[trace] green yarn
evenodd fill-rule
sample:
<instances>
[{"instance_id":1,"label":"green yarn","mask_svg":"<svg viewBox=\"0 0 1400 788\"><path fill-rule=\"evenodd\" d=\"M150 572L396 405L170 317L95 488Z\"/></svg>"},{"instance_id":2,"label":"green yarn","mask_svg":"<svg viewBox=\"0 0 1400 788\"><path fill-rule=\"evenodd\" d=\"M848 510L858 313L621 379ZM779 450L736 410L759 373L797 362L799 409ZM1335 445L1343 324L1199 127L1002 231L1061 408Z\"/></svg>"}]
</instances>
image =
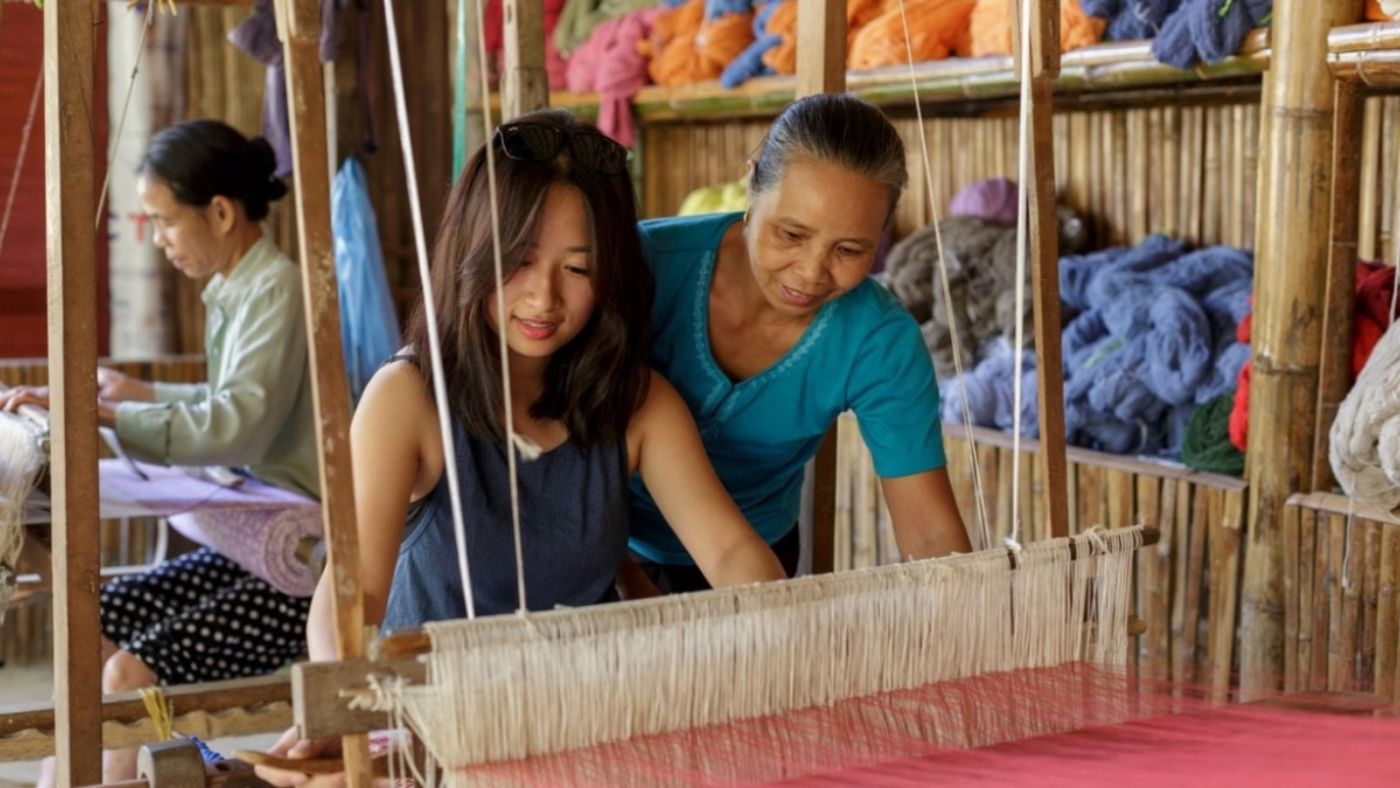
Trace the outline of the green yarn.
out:
<instances>
[{"instance_id":1,"label":"green yarn","mask_svg":"<svg viewBox=\"0 0 1400 788\"><path fill-rule=\"evenodd\" d=\"M1207 402L1196 409L1192 416L1184 436L1181 451L1181 461L1188 466L1203 471L1234 476L1242 476L1245 468L1245 456L1229 440L1228 425L1234 402L1234 392L1232 391Z\"/></svg>"}]
</instances>

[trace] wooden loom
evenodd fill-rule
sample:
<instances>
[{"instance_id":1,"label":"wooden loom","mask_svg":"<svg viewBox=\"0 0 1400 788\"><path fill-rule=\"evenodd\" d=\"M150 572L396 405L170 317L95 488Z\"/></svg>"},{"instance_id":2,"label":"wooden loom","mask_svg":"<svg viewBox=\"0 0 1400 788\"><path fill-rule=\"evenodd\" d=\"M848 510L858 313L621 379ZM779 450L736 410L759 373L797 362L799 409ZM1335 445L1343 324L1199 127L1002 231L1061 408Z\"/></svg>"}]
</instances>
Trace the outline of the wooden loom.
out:
<instances>
[{"instance_id":1,"label":"wooden loom","mask_svg":"<svg viewBox=\"0 0 1400 788\"><path fill-rule=\"evenodd\" d=\"M1376 78L1374 77L1373 77L1371 78ZM56 367L57 369L57 364ZM1358 70L1359 72L1359 69ZM1365 78L1365 77L1364 76L1364 78Z\"/></svg>"}]
</instances>

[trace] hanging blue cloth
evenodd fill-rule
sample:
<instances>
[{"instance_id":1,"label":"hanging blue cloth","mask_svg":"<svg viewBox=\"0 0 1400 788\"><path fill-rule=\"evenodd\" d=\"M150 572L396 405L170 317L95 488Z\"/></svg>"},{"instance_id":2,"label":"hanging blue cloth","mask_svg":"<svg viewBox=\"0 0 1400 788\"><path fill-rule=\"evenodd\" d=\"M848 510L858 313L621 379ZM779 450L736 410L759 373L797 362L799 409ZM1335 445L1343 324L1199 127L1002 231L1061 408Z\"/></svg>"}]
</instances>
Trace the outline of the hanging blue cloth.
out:
<instances>
[{"instance_id":1,"label":"hanging blue cloth","mask_svg":"<svg viewBox=\"0 0 1400 788\"><path fill-rule=\"evenodd\" d=\"M388 285L375 218L369 198L363 169L353 157L346 160L334 179L332 191L332 220L344 359L353 402L357 403L361 393L380 363L397 351L400 345L399 327Z\"/></svg>"}]
</instances>

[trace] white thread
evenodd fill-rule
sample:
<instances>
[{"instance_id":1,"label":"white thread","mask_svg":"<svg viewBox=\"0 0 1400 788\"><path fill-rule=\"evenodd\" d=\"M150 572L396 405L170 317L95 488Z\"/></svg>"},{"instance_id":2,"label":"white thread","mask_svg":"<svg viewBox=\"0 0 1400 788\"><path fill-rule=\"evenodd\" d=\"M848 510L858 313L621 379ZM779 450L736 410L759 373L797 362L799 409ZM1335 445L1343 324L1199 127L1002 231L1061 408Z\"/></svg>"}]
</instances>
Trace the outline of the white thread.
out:
<instances>
[{"instance_id":1,"label":"white thread","mask_svg":"<svg viewBox=\"0 0 1400 788\"><path fill-rule=\"evenodd\" d=\"M1014 365L1013 376L1012 507L1011 516L1012 528L1010 541L1018 542L1021 525L1020 498L1023 364L1019 363L1024 343L1024 321L1018 318L1024 314L1025 295L1027 215L1030 137L1032 31L1028 28L1031 22L1031 0L1022 0L1020 12L1020 36L1019 47L1020 95L1017 208L1017 231L1014 315L1018 316L1014 330L1013 357L1018 360Z\"/></svg>"},{"instance_id":2,"label":"white thread","mask_svg":"<svg viewBox=\"0 0 1400 788\"><path fill-rule=\"evenodd\" d=\"M939 213L933 188L928 146L914 64L914 60L904 0L900 0L899 7L904 36L911 90L913 94L927 202L931 214L937 253L937 264L945 306L948 312L955 373L962 392L961 405L974 487L974 502L981 540L980 549L989 549L992 545L990 523L970 409L967 385L961 358L956 311L952 307L952 297L941 231Z\"/></svg>"},{"instance_id":3,"label":"white thread","mask_svg":"<svg viewBox=\"0 0 1400 788\"><path fill-rule=\"evenodd\" d=\"M470 578L464 522L449 401L446 390L438 324L427 257L427 249L405 98L401 62L392 0L384 0L388 45L396 111L405 165L419 275L423 290L423 299L428 338L432 383L444 455L444 472L447 478L457 549L458 564L468 620L475 617L475 607Z\"/></svg>"},{"instance_id":4,"label":"white thread","mask_svg":"<svg viewBox=\"0 0 1400 788\"><path fill-rule=\"evenodd\" d=\"M484 36L485 26L483 3L478 0L476 7L479 39L478 46L480 73L482 84L483 121L486 133L485 152L488 180L498 321L498 333L506 434L507 458L515 555L519 610L523 613L527 610L522 541L519 513L519 500L516 455L514 448L518 440L514 429L512 391L509 375L509 363L506 333L508 326L505 313L504 284L495 171L494 147L491 124L490 91Z\"/></svg>"}]
</instances>

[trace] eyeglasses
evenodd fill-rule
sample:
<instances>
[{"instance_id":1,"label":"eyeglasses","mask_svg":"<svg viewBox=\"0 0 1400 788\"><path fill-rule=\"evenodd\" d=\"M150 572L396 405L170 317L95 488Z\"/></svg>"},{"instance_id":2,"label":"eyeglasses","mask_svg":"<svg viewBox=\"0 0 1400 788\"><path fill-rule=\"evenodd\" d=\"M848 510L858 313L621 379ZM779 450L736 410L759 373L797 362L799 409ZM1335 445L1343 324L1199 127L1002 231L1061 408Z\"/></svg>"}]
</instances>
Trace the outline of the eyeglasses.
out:
<instances>
[{"instance_id":1,"label":"eyeglasses","mask_svg":"<svg viewBox=\"0 0 1400 788\"><path fill-rule=\"evenodd\" d=\"M620 175L626 173L629 153L625 147L596 130L590 129L565 130L555 126L525 121L500 125L493 136L505 156L518 161L533 162L546 161L556 156L567 141L574 159L588 169L607 175Z\"/></svg>"}]
</instances>

